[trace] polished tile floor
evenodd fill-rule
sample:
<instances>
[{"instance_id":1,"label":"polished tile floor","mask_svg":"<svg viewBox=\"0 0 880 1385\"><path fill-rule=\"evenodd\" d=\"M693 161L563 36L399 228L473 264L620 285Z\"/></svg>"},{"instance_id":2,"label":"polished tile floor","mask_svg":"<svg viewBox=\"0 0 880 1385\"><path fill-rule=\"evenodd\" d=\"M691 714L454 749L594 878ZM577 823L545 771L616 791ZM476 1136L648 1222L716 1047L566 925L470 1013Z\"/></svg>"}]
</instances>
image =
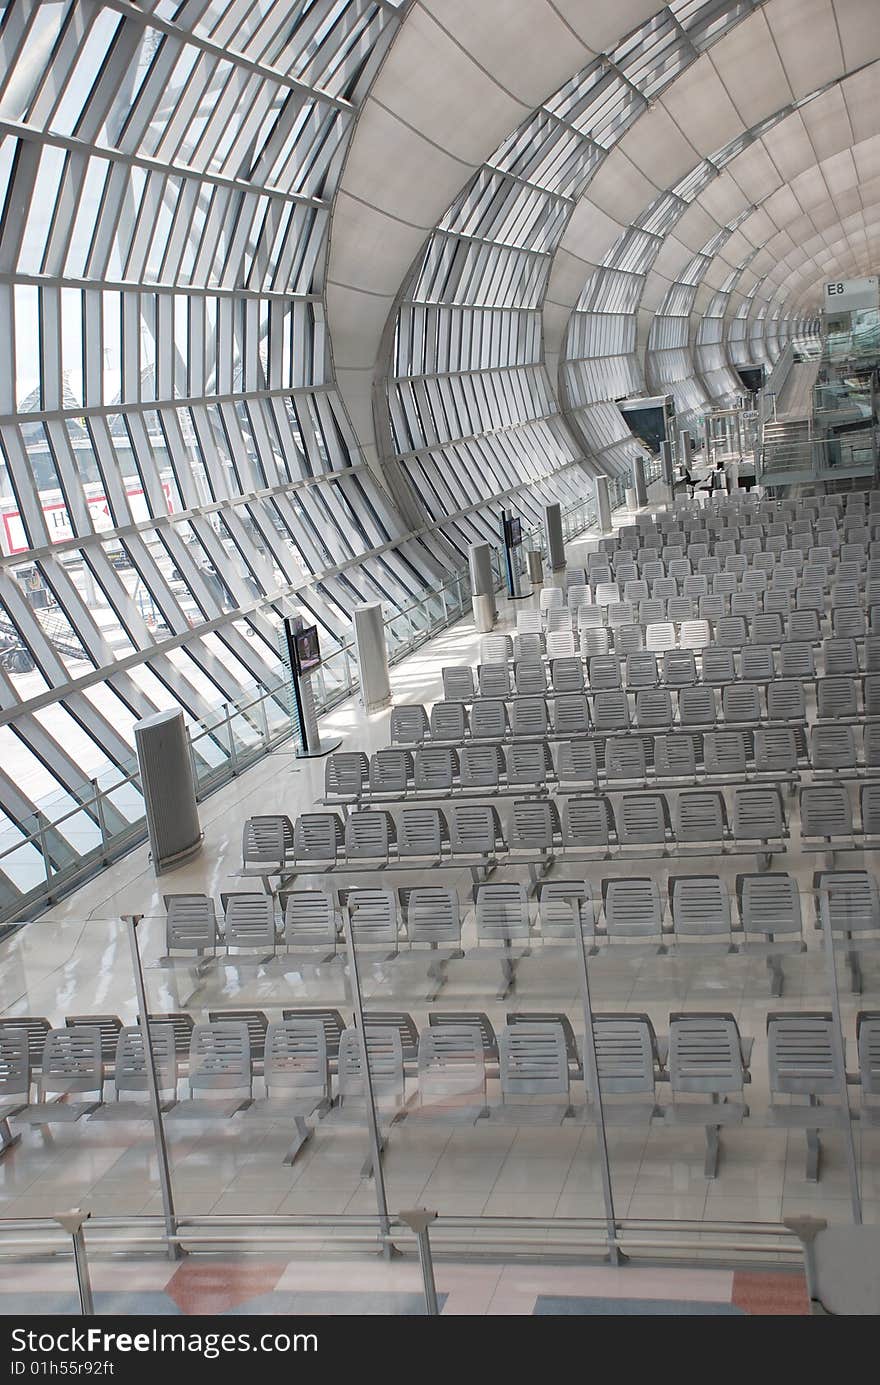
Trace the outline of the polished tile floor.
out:
<instances>
[{"instance_id":1,"label":"polished tile floor","mask_svg":"<svg viewBox=\"0 0 880 1385\"><path fill-rule=\"evenodd\" d=\"M93 1262L90 1273L97 1315L395 1315L422 1315L425 1311L420 1270L413 1261L386 1263L374 1259L325 1262L218 1258L180 1262ZM452 1263L441 1261L434 1266L439 1310L445 1316L574 1315L802 1315L809 1312L804 1280L800 1272L672 1269ZM75 1314L79 1311L71 1265L17 1267L14 1282L0 1271L0 1316L27 1313Z\"/></svg>"},{"instance_id":2,"label":"polished tile floor","mask_svg":"<svg viewBox=\"0 0 880 1385\"><path fill-rule=\"evenodd\" d=\"M17 1016L115 1013L132 1023L137 1012L128 939L121 917L137 913L151 1011L190 1009L199 1019L215 1008L261 1008L274 1018L288 1005L334 1005L351 1015L348 978L341 960L311 968L279 958L264 964L222 958L201 973L184 962L164 967L164 893L250 888L239 877L242 821L252 812L307 811L323 793L323 761L301 761L282 749L201 804L205 848L195 861L156 880L143 846L0 945L0 1014ZM615 1209L619 1218L768 1223L805 1211L843 1222L852 1214L842 1133L824 1135L820 1181L805 1179L804 1132L767 1127L766 1018L774 1009L829 1009L828 975L805 901L806 954L785 959L785 993L773 999L763 959L694 949L694 956L642 956L623 948L591 961L592 1002L598 1011L647 1012L661 1034L674 1010L727 1010L755 1042L745 1124L724 1131L718 1178L705 1177L702 1128L611 1126L608 1141ZM602 1215L603 1206L595 1130L574 1121L555 1127L504 1125L492 1119L461 1129L406 1119L386 1128L385 1179L390 1210L419 1204L460 1216L556 1219ZM177 1209L181 1214L252 1215L315 1213L376 1213L376 1189L363 1170L368 1138L356 1108L348 1121L324 1120L292 1166L282 1163L290 1136L285 1124L246 1116L167 1123ZM82 1122L24 1131L22 1142L0 1159L0 1218L39 1216L79 1204L98 1214L128 1216L162 1210L149 1124ZM364 999L372 1009L409 1009L421 1028L430 1009L484 1009L499 1028L510 1010L565 1010L581 1034L584 1026L577 972L564 948L547 947L520 962L514 991L498 1001L499 963L489 952L451 963L440 995L429 1002L426 955L362 959ZM429 703L441 696L441 669L446 663L477 663L480 637L463 621L392 669L394 699ZM622 874L658 874L664 889L671 870L723 873L733 891L737 871L754 869L750 857L552 868L555 876L588 875L598 892L600 879ZM389 744L389 711L369 716L352 700L322 720L322 731L352 749L372 750ZM865 1220L880 1218L880 1133L854 1125ZM860 1009L880 1009L880 968L876 954L865 954L862 995L851 995L841 965L841 989L850 1068L855 1066L855 1014ZM773 868L790 870L808 890L816 861L793 850ZM467 871L443 874L467 898L472 884ZM568 546L571 565L583 560L584 541ZM500 628L513 628L513 610L502 602ZM390 874L390 883L412 885L414 877ZM573 1102L583 1104L583 1090L575 1083Z\"/></svg>"}]
</instances>

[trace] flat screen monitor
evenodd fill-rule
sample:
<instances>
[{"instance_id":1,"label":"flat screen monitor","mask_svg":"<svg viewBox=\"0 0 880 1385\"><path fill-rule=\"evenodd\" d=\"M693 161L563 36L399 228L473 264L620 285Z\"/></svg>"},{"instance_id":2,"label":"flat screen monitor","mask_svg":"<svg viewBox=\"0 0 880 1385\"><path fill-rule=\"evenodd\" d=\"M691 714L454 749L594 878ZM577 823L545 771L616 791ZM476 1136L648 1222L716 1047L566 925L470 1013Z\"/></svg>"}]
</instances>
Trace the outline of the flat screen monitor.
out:
<instances>
[{"instance_id":1,"label":"flat screen monitor","mask_svg":"<svg viewBox=\"0 0 880 1385\"><path fill-rule=\"evenodd\" d=\"M522 543L522 529L520 517L512 517L505 520L504 524L505 534L505 541L508 548L514 548L518 546Z\"/></svg>"},{"instance_id":2,"label":"flat screen monitor","mask_svg":"<svg viewBox=\"0 0 880 1385\"><path fill-rule=\"evenodd\" d=\"M321 661L317 626L311 626L303 629L294 635L294 645L298 670L300 674L308 672L317 667Z\"/></svg>"}]
</instances>

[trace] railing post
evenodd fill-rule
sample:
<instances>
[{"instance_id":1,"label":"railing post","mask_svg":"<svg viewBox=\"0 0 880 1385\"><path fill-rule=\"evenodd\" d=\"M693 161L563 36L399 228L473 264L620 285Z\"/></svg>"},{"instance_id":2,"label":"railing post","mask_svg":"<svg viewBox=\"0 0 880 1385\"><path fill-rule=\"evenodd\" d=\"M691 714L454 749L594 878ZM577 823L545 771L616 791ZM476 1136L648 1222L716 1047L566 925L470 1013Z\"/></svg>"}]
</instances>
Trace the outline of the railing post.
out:
<instances>
[{"instance_id":1,"label":"railing post","mask_svg":"<svg viewBox=\"0 0 880 1385\"><path fill-rule=\"evenodd\" d=\"M49 888L53 875L53 870L45 832L47 821L43 813L38 810L35 815L39 845L43 859L46 877L47 893L47 901L51 903L51 895Z\"/></svg>"},{"instance_id":2,"label":"railing post","mask_svg":"<svg viewBox=\"0 0 880 1385\"><path fill-rule=\"evenodd\" d=\"M142 1037L153 1127L155 1136L160 1186L169 1258L178 1259L182 1252L176 1240L178 1224L175 1211L170 1166L159 1092L159 1086L149 1022L149 1012L142 964L137 938L137 928L142 915L123 916L122 921L128 928L138 1009L138 1020Z\"/></svg>"},{"instance_id":3,"label":"railing post","mask_svg":"<svg viewBox=\"0 0 880 1385\"><path fill-rule=\"evenodd\" d=\"M238 766L237 753L235 745L235 740L232 725L230 703L225 701L223 705L224 718L229 748L229 757L233 776L237 775L238 771Z\"/></svg>"},{"instance_id":4,"label":"railing post","mask_svg":"<svg viewBox=\"0 0 880 1385\"><path fill-rule=\"evenodd\" d=\"M437 1218L438 1212L420 1208L399 1212L400 1220L414 1231L417 1237L420 1265L422 1274L427 1316L438 1316L439 1312L428 1227Z\"/></svg>"},{"instance_id":5,"label":"railing post","mask_svg":"<svg viewBox=\"0 0 880 1385\"><path fill-rule=\"evenodd\" d=\"M101 835L102 850L102 864L107 865L107 856L106 852L108 837L102 793L97 778L89 780L95 796L96 814Z\"/></svg>"},{"instance_id":6,"label":"railing post","mask_svg":"<svg viewBox=\"0 0 880 1385\"><path fill-rule=\"evenodd\" d=\"M82 1316L95 1316L95 1311L84 1235L82 1229L83 1223L91 1214L75 1207L67 1213L58 1215L54 1218L71 1237L72 1241L76 1276Z\"/></svg>"}]
</instances>

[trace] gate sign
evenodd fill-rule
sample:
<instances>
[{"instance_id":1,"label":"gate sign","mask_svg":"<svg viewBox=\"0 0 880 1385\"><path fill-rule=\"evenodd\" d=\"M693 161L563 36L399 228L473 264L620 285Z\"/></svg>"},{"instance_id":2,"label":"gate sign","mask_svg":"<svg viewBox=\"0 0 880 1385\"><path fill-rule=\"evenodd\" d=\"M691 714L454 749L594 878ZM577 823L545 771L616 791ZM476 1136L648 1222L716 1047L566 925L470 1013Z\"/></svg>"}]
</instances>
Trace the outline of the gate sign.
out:
<instances>
[{"instance_id":1,"label":"gate sign","mask_svg":"<svg viewBox=\"0 0 880 1385\"><path fill-rule=\"evenodd\" d=\"M877 276L856 279L827 281L824 287L824 306L827 313L844 312L856 309L877 309L880 304L880 284Z\"/></svg>"}]
</instances>

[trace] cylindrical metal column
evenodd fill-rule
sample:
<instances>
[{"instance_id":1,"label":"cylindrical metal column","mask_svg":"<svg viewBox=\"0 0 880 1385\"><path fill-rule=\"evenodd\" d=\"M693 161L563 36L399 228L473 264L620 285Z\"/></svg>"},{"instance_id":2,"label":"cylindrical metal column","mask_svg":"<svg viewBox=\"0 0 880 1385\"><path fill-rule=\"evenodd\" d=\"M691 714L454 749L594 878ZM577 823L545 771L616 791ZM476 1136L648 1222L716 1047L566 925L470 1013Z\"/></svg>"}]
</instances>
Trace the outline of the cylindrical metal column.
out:
<instances>
[{"instance_id":1,"label":"cylindrical metal column","mask_svg":"<svg viewBox=\"0 0 880 1385\"><path fill-rule=\"evenodd\" d=\"M679 463L690 471L692 461L692 441L691 434L686 430L681 430L679 434Z\"/></svg>"},{"instance_id":2,"label":"cylindrical metal column","mask_svg":"<svg viewBox=\"0 0 880 1385\"><path fill-rule=\"evenodd\" d=\"M196 790L183 713L178 710L163 710L136 722L133 728L148 827L153 868L157 875L186 861L201 849L202 839L196 796Z\"/></svg>"},{"instance_id":3,"label":"cylindrical metal column","mask_svg":"<svg viewBox=\"0 0 880 1385\"><path fill-rule=\"evenodd\" d=\"M541 549L531 549L527 551L527 566L529 579L533 586L543 584L543 559Z\"/></svg>"},{"instance_id":4,"label":"cylindrical metal column","mask_svg":"<svg viewBox=\"0 0 880 1385\"><path fill-rule=\"evenodd\" d=\"M82 1316L95 1316L95 1310L84 1236L82 1228L83 1223L91 1214L76 1208L67 1213L57 1215L55 1219L72 1238L76 1277Z\"/></svg>"},{"instance_id":5,"label":"cylindrical metal column","mask_svg":"<svg viewBox=\"0 0 880 1385\"><path fill-rule=\"evenodd\" d=\"M363 706L366 712L378 711L388 705L391 699L387 646L381 604L377 602L357 605L353 608L352 619Z\"/></svg>"},{"instance_id":6,"label":"cylindrical metal column","mask_svg":"<svg viewBox=\"0 0 880 1385\"><path fill-rule=\"evenodd\" d=\"M673 474L672 445L670 441L664 440L660 446L660 454L662 479L665 484L671 488L673 485Z\"/></svg>"},{"instance_id":7,"label":"cylindrical metal column","mask_svg":"<svg viewBox=\"0 0 880 1385\"><path fill-rule=\"evenodd\" d=\"M610 533L612 526L610 500L608 490L608 479L604 476L599 476L594 479L595 498L598 530L603 535Z\"/></svg>"},{"instance_id":8,"label":"cylindrical metal column","mask_svg":"<svg viewBox=\"0 0 880 1385\"><path fill-rule=\"evenodd\" d=\"M636 457L633 463L633 480L637 503L639 508L645 507L648 503L647 494L647 487L645 475L645 459L641 457Z\"/></svg>"},{"instance_id":9,"label":"cylindrical metal column","mask_svg":"<svg viewBox=\"0 0 880 1385\"><path fill-rule=\"evenodd\" d=\"M495 600L495 584L492 563L491 547L488 543L470 544L468 551L472 598L472 607L476 629L480 633L486 633L492 629L496 621L497 611Z\"/></svg>"},{"instance_id":10,"label":"cylindrical metal column","mask_svg":"<svg viewBox=\"0 0 880 1385\"><path fill-rule=\"evenodd\" d=\"M566 564L565 547L562 528L561 507L559 503L552 503L544 506L544 525L549 565L552 571L564 570Z\"/></svg>"}]
</instances>

